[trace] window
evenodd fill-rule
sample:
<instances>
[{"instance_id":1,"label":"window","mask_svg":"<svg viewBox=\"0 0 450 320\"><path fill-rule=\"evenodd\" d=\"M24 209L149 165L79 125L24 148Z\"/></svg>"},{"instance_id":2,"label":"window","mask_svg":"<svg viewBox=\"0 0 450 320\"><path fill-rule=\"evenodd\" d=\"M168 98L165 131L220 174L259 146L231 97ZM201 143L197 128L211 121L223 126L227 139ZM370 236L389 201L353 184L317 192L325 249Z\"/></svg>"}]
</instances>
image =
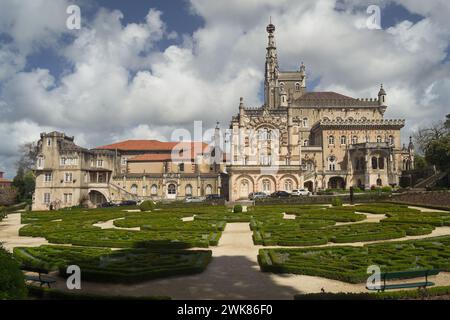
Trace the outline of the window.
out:
<instances>
[{"instance_id":1,"label":"window","mask_svg":"<svg viewBox=\"0 0 450 320\"><path fill-rule=\"evenodd\" d=\"M378 160L378 165L379 169L382 169L380 170L384 169L384 157L380 157Z\"/></svg>"},{"instance_id":2,"label":"window","mask_svg":"<svg viewBox=\"0 0 450 320\"><path fill-rule=\"evenodd\" d=\"M51 146L51 140L49 137L47 140L47 146Z\"/></svg>"},{"instance_id":3,"label":"window","mask_svg":"<svg viewBox=\"0 0 450 320\"><path fill-rule=\"evenodd\" d=\"M37 167L38 169L42 169L44 166L44 158L41 156L40 155L37 159Z\"/></svg>"},{"instance_id":4,"label":"window","mask_svg":"<svg viewBox=\"0 0 450 320\"><path fill-rule=\"evenodd\" d=\"M51 199L50 197L50 193L44 193L44 202L45 204L49 204Z\"/></svg>"},{"instance_id":5,"label":"window","mask_svg":"<svg viewBox=\"0 0 450 320\"><path fill-rule=\"evenodd\" d=\"M212 194L212 186L209 184L208 184L205 189L205 195L209 195Z\"/></svg>"},{"instance_id":6,"label":"window","mask_svg":"<svg viewBox=\"0 0 450 320\"><path fill-rule=\"evenodd\" d=\"M127 158L124 158L124 156L121 160L121 162L122 166L126 166L127 164Z\"/></svg>"},{"instance_id":7,"label":"window","mask_svg":"<svg viewBox=\"0 0 450 320\"><path fill-rule=\"evenodd\" d=\"M280 82L280 86L282 89L285 85L284 82Z\"/></svg>"},{"instance_id":8,"label":"window","mask_svg":"<svg viewBox=\"0 0 450 320\"><path fill-rule=\"evenodd\" d=\"M176 193L176 188L175 184L169 184L168 187L168 194L171 195L175 195Z\"/></svg>"},{"instance_id":9,"label":"window","mask_svg":"<svg viewBox=\"0 0 450 320\"><path fill-rule=\"evenodd\" d=\"M157 185L153 184L151 187L150 192L151 190L151 195L155 196L156 194L157 196Z\"/></svg>"},{"instance_id":10,"label":"window","mask_svg":"<svg viewBox=\"0 0 450 320\"><path fill-rule=\"evenodd\" d=\"M64 175L64 182L72 182L72 173L66 172Z\"/></svg>"},{"instance_id":11,"label":"window","mask_svg":"<svg viewBox=\"0 0 450 320\"><path fill-rule=\"evenodd\" d=\"M288 179L286 181L285 179L284 187L285 191L290 192L292 191L292 187L293 185L292 180Z\"/></svg>"},{"instance_id":12,"label":"window","mask_svg":"<svg viewBox=\"0 0 450 320\"><path fill-rule=\"evenodd\" d=\"M328 137L328 141L329 145L334 145L334 136L332 135Z\"/></svg>"},{"instance_id":13,"label":"window","mask_svg":"<svg viewBox=\"0 0 450 320\"><path fill-rule=\"evenodd\" d=\"M97 162L97 167L103 167L103 160L102 159L98 159Z\"/></svg>"},{"instance_id":14,"label":"window","mask_svg":"<svg viewBox=\"0 0 450 320\"><path fill-rule=\"evenodd\" d=\"M263 192L268 193L270 193L271 189L270 184L270 180L266 179L265 178L262 182L262 188Z\"/></svg>"},{"instance_id":15,"label":"window","mask_svg":"<svg viewBox=\"0 0 450 320\"><path fill-rule=\"evenodd\" d=\"M60 160L60 165L63 165L61 166L66 165L66 160L68 160L64 157L61 157Z\"/></svg>"},{"instance_id":16,"label":"window","mask_svg":"<svg viewBox=\"0 0 450 320\"><path fill-rule=\"evenodd\" d=\"M346 136L341 136L340 141L341 145L346 145Z\"/></svg>"},{"instance_id":17,"label":"window","mask_svg":"<svg viewBox=\"0 0 450 320\"><path fill-rule=\"evenodd\" d=\"M308 146L309 144L309 143L308 139L305 139L303 143L303 146Z\"/></svg>"},{"instance_id":18,"label":"window","mask_svg":"<svg viewBox=\"0 0 450 320\"><path fill-rule=\"evenodd\" d=\"M376 181L377 186L382 186L382 179L380 178L379 177Z\"/></svg>"},{"instance_id":19,"label":"window","mask_svg":"<svg viewBox=\"0 0 450 320\"><path fill-rule=\"evenodd\" d=\"M357 136L353 136L352 139L352 144L357 144L358 143L358 139Z\"/></svg>"},{"instance_id":20,"label":"window","mask_svg":"<svg viewBox=\"0 0 450 320\"><path fill-rule=\"evenodd\" d=\"M179 172L184 172L184 163L180 163L179 166Z\"/></svg>"},{"instance_id":21,"label":"window","mask_svg":"<svg viewBox=\"0 0 450 320\"><path fill-rule=\"evenodd\" d=\"M185 191L186 196L192 196L192 187L189 183L187 186L186 184Z\"/></svg>"},{"instance_id":22,"label":"window","mask_svg":"<svg viewBox=\"0 0 450 320\"><path fill-rule=\"evenodd\" d=\"M261 155L260 156L260 165L271 165L271 157L272 156L263 154Z\"/></svg>"},{"instance_id":23,"label":"window","mask_svg":"<svg viewBox=\"0 0 450 320\"><path fill-rule=\"evenodd\" d=\"M131 193L136 195L137 194L138 186L135 184L134 183L131 187Z\"/></svg>"},{"instance_id":24,"label":"window","mask_svg":"<svg viewBox=\"0 0 450 320\"><path fill-rule=\"evenodd\" d=\"M52 180L52 173L45 173L44 177L44 181L47 182L51 182Z\"/></svg>"},{"instance_id":25,"label":"window","mask_svg":"<svg viewBox=\"0 0 450 320\"><path fill-rule=\"evenodd\" d=\"M394 138L391 134L388 138L389 145L393 146L394 144Z\"/></svg>"},{"instance_id":26,"label":"window","mask_svg":"<svg viewBox=\"0 0 450 320\"><path fill-rule=\"evenodd\" d=\"M303 118L302 121L302 125L304 128L308 127L308 119L307 118Z\"/></svg>"},{"instance_id":27,"label":"window","mask_svg":"<svg viewBox=\"0 0 450 320\"><path fill-rule=\"evenodd\" d=\"M376 157L372 157L371 161L372 163L372 169L377 169L378 167L378 159Z\"/></svg>"},{"instance_id":28,"label":"window","mask_svg":"<svg viewBox=\"0 0 450 320\"><path fill-rule=\"evenodd\" d=\"M335 171L336 169L336 157L334 156L330 156L328 159L328 167L329 171Z\"/></svg>"},{"instance_id":29,"label":"window","mask_svg":"<svg viewBox=\"0 0 450 320\"><path fill-rule=\"evenodd\" d=\"M382 141L382 140L381 136L377 136L376 141L378 142L376 143L381 143Z\"/></svg>"},{"instance_id":30,"label":"window","mask_svg":"<svg viewBox=\"0 0 450 320\"><path fill-rule=\"evenodd\" d=\"M300 91L300 84L301 83L297 82L295 84L295 89L296 91Z\"/></svg>"},{"instance_id":31,"label":"window","mask_svg":"<svg viewBox=\"0 0 450 320\"><path fill-rule=\"evenodd\" d=\"M72 204L72 193L64 193L64 203L67 204Z\"/></svg>"}]
</instances>

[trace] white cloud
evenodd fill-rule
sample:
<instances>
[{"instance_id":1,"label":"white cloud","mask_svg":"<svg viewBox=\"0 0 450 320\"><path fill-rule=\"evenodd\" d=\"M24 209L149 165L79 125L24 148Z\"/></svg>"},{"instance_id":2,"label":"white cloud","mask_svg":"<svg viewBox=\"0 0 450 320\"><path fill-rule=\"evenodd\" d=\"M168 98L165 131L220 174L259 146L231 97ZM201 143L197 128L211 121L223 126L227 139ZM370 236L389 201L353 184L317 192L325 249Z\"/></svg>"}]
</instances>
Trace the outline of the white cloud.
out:
<instances>
[{"instance_id":1,"label":"white cloud","mask_svg":"<svg viewBox=\"0 0 450 320\"><path fill-rule=\"evenodd\" d=\"M386 116L407 118L406 134L424 119L433 120L442 117L447 108L450 71L448 64L443 64L449 43L450 26L444 22L443 14L450 6L442 1L428 9L418 1L403 4L410 10L426 17L418 22L402 21L387 30L370 30L357 27L357 22L366 19L367 15L363 6L354 7L354 1L345 1L347 10L335 11L335 1L315 1L279 0L220 1L191 0L191 11L204 19L205 24L191 36L183 34L183 43L160 51L156 45L159 40L177 38L178 34L167 27L160 12L151 9L143 22L124 24L122 12L102 9L76 33L74 41L66 45L57 44L57 39L65 32L60 26L65 17L58 14L67 2L59 0L56 5L41 0L27 2L3 1L0 7L0 32L8 33L14 42L0 46L0 116L13 126L28 121L38 128L55 128L76 136L78 143L92 146L128 138L169 138L171 130L180 127L192 128L192 120L205 120L205 127L214 125L217 119L226 127L232 115L236 113L240 95L248 106L260 106L259 92L263 78L265 50L267 39L265 29L270 15L277 27L276 38L281 69L297 69L301 61L305 61L310 82L319 79L317 90L334 90L357 97L375 97L380 83L384 82L391 105ZM51 46L71 65L57 80L47 70L38 68L27 72L23 71L26 56L36 48ZM31 27L24 22L30 11L40 12L45 4L50 8L43 16L30 18ZM9 148L0 150L0 160L14 153ZM10 143L17 145L19 137L13 136ZM0 131L0 140L7 135L7 131Z\"/></svg>"}]
</instances>

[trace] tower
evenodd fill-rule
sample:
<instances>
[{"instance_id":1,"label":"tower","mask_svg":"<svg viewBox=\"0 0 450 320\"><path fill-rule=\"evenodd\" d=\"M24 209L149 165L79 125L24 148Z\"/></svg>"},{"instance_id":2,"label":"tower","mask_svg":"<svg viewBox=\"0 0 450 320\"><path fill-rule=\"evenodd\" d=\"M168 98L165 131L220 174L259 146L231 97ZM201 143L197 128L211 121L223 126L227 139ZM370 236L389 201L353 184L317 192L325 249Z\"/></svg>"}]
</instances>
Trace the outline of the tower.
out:
<instances>
[{"instance_id":1,"label":"tower","mask_svg":"<svg viewBox=\"0 0 450 320\"><path fill-rule=\"evenodd\" d=\"M383 87L383 84L381 84L380 89L378 93L378 100L379 106L381 106L386 107L387 105L386 97L386 93Z\"/></svg>"},{"instance_id":2,"label":"tower","mask_svg":"<svg viewBox=\"0 0 450 320\"><path fill-rule=\"evenodd\" d=\"M278 74L278 65L277 52L275 42L274 34L275 30L275 26L270 21L269 25L265 28L268 33L268 45L266 49L265 76L265 107L270 108L275 108L277 100Z\"/></svg>"}]
</instances>

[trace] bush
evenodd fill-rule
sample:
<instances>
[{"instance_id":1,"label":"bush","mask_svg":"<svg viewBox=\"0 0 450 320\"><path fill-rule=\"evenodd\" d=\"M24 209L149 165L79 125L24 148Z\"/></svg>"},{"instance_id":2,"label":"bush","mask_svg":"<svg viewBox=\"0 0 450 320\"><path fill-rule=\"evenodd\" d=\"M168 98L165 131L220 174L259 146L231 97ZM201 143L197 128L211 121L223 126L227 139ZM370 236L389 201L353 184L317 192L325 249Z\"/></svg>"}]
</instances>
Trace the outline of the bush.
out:
<instances>
[{"instance_id":1,"label":"bush","mask_svg":"<svg viewBox=\"0 0 450 320\"><path fill-rule=\"evenodd\" d=\"M155 203L154 202L150 200L145 200L147 201L143 201L139 206L139 209L142 211L153 211L155 207Z\"/></svg>"},{"instance_id":2,"label":"bush","mask_svg":"<svg viewBox=\"0 0 450 320\"><path fill-rule=\"evenodd\" d=\"M385 186L381 188L381 191L384 192L392 192L392 187L388 186Z\"/></svg>"},{"instance_id":3,"label":"bush","mask_svg":"<svg viewBox=\"0 0 450 320\"><path fill-rule=\"evenodd\" d=\"M233 212L236 213L241 213L243 210L242 205L235 205L233 209Z\"/></svg>"},{"instance_id":4,"label":"bush","mask_svg":"<svg viewBox=\"0 0 450 320\"><path fill-rule=\"evenodd\" d=\"M17 261L13 259L12 255L2 248L0 246L0 300L5 299L20 299L25 298L27 294L27 290L25 284L23 274L21 270Z\"/></svg>"},{"instance_id":5,"label":"bush","mask_svg":"<svg viewBox=\"0 0 450 320\"><path fill-rule=\"evenodd\" d=\"M333 198L332 202L332 206L336 207L338 206L342 206L342 202L341 198L338 197L334 197L336 198Z\"/></svg>"}]
</instances>

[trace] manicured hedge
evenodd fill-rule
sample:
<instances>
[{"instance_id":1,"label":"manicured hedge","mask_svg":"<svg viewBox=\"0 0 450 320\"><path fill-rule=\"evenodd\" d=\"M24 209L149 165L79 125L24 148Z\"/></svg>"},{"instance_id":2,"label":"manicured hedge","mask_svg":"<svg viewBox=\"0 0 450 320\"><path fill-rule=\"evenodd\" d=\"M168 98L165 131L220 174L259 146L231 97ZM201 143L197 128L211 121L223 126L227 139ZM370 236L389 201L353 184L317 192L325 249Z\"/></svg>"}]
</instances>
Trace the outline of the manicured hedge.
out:
<instances>
[{"instance_id":1,"label":"manicured hedge","mask_svg":"<svg viewBox=\"0 0 450 320\"><path fill-rule=\"evenodd\" d=\"M72 265L78 265L81 270L82 280L101 282L138 282L156 278L197 273L202 272L211 260L212 251L190 250L159 250L137 249L118 250L114 251L110 249L98 248L51 246L45 245L40 247L28 248L19 247L14 249L14 255L24 265L34 268L42 268L48 270L59 270L61 276L65 277L67 266Z\"/></svg>"},{"instance_id":2,"label":"manicured hedge","mask_svg":"<svg viewBox=\"0 0 450 320\"><path fill-rule=\"evenodd\" d=\"M27 291L25 286L23 274L19 267L19 263L14 259L12 255L5 250L0 246L0 300L7 299L21 299L26 297Z\"/></svg>"},{"instance_id":3,"label":"manicured hedge","mask_svg":"<svg viewBox=\"0 0 450 320\"><path fill-rule=\"evenodd\" d=\"M450 236L397 242L389 242L367 245L360 247L341 246L317 248L269 249L260 249L258 260L262 271L281 273L292 273L323 277L353 283L360 283L365 282L368 276L367 267L371 265L379 265L382 272L433 269L439 269L443 271L450 271Z\"/></svg>"}]
</instances>

